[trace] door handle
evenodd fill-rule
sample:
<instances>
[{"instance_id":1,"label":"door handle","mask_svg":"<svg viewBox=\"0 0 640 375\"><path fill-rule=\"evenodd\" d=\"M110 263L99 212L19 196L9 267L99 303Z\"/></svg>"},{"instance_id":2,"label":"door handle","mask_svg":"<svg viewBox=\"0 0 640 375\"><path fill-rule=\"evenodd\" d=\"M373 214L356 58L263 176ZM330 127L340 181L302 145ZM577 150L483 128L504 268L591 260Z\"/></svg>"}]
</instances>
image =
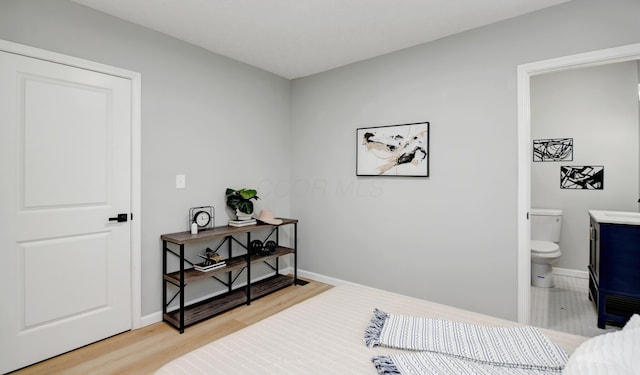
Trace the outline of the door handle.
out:
<instances>
[{"instance_id":1,"label":"door handle","mask_svg":"<svg viewBox=\"0 0 640 375\"><path fill-rule=\"evenodd\" d=\"M123 214L119 214L115 217L112 217L108 219L109 221L126 222L128 221L128 214L124 213Z\"/></svg>"}]
</instances>

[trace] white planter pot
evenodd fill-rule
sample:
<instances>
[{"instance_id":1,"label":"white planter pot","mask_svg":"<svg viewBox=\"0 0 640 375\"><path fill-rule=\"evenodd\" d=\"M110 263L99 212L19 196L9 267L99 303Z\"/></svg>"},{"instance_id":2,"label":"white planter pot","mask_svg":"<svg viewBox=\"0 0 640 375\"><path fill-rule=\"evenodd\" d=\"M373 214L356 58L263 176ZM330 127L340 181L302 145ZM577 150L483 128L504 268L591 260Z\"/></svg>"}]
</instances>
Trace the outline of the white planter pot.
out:
<instances>
[{"instance_id":1,"label":"white planter pot","mask_svg":"<svg viewBox=\"0 0 640 375\"><path fill-rule=\"evenodd\" d=\"M247 220L252 219L252 214L247 214L236 209L236 215L239 221L240 220Z\"/></svg>"}]
</instances>

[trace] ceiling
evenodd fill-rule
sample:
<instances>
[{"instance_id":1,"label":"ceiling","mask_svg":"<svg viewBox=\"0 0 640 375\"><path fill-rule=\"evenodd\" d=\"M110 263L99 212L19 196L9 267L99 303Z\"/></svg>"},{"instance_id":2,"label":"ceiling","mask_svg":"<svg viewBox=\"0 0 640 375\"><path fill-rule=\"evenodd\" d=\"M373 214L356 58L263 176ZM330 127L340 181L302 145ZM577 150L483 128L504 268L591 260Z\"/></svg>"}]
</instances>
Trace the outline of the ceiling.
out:
<instances>
[{"instance_id":1,"label":"ceiling","mask_svg":"<svg viewBox=\"0 0 640 375\"><path fill-rule=\"evenodd\" d=\"M290 79L306 76L395 51L569 1L565 0L72 0L72 1L166 34L217 53Z\"/></svg>"}]
</instances>

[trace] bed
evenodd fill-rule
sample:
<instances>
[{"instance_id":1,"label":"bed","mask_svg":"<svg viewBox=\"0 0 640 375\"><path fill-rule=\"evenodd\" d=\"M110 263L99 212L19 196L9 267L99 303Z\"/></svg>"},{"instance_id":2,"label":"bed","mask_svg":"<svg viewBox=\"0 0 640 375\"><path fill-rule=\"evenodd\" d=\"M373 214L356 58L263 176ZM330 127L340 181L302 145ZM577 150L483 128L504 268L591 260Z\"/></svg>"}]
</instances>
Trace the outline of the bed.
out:
<instances>
[{"instance_id":1,"label":"bed","mask_svg":"<svg viewBox=\"0 0 640 375\"><path fill-rule=\"evenodd\" d=\"M362 337L372 321L372 313L377 309L394 313L448 320L461 323L493 327L523 327L517 323L435 303L367 287L343 284L241 330L206 345L168 363L157 371L155 375L201 374L352 374L378 374L378 370L372 362L372 357L400 355L407 351L382 346L368 347ZM555 331L540 329L541 333L569 354L588 338Z\"/></svg>"}]
</instances>

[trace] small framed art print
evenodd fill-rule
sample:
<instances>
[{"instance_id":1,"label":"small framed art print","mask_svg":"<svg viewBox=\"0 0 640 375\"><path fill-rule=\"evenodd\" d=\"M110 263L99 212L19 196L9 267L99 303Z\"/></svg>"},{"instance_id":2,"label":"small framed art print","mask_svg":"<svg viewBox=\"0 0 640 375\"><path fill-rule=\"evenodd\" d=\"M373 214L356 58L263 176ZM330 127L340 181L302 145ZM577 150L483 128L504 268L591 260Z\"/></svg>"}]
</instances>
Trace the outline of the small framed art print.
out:
<instances>
[{"instance_id":1,"label":"small framed art print","mask_svg":"<svg viewBox=\"0 0 640 375\"><path fill-rule=\"evenodd\" d=\"M429 122L361 128L357 128L356 176L396 176L429 177Z\"/></svg>"},{"instance_id":2,"label":"small framed art print","mask_svg":"<svg viewBox=\"0 0 640 375\"><path fill-rule=\"evenodd\" d=\"M573 138L558 138L554 139L537 139L533 140L533 161L536 162L559 161L573 161Z\"/></svg>"},{"instance_id":3,"label":"small framed art print","mask_svg":"<svg viewBox=\"0 0 640 375\"><path fill-rule=\"evenodd\" d=\"M560 188L563 189L599 190L603 190L604 174L604 166L561 166L560 171Z\"/></svg>"}]
</instances>

